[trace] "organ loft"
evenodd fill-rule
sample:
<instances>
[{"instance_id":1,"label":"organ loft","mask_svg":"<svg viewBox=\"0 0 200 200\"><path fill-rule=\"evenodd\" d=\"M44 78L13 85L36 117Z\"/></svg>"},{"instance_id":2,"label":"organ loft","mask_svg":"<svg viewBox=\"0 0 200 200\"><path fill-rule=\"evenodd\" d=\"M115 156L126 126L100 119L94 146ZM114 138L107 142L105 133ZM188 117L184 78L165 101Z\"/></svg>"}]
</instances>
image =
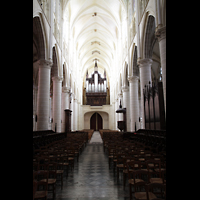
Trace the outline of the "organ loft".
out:
<instances>
[{"instance_id":1,"label":"organ loft","mask_svg":"<svg viewBox=\"0 0 200 200\"><path fill-rule=\"evenodd\" d=\"M100 73L98 71L98 67L97 63L98 59L95 58L94 60L95 62L94 71L91 75L91 77L89 77L88 72L88 70L86 74L86 86L85 90L86 92L85 94L86 100L85 104L87 105L96 106L100 106L104 105L109 104L109 88L107 87L107 83L106 72L104 69L104 77L102 78Z\"/></svg>"}]
</instances>

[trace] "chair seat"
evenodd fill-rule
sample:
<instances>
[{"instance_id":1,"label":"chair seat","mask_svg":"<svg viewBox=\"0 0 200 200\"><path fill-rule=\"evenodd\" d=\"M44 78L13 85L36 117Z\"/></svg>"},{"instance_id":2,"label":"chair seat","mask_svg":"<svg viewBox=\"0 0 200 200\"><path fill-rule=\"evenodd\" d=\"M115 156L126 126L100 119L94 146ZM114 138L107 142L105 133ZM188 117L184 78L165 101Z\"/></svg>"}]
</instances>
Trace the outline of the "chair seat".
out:
<instances>
[{"instance_id":1,"label":"chair seat","mask_svg":"<svg viewBox=\"0 0 200 200\"><path fill-rule=\"evenodd\" d=\"M151 164L151 163L147 165L151 168L155 167L154 166L154 164Z\"/></svg>"},{"instance_id":2,"label":"chair seat","mask_svg":"<svg viewBox=\"0 0 200 200\"><path fill-rule=\"evenodd\" d=\"M142 162L146 161L145 160L145 158L139 158L138 160Z\"/></svg>"},{"instance_id":3,"label":"chair seat","mask_svg":"<svg viewBox=\"0 0 200 200\"><path fill-rule=\"evenodd\" d=\"M109 157L109 158L113 158L113 155L112 155L110 156Z\"/></svg>"},{"instance_id":4,"label":"chair seat","mask_svg":"<svg viewBox=\"0 0 200 200\"><path fill-rule=\"evenodd\" d=\"M135 192L135 198L141 200L147 200L147 197L146 192ZM158 198L151 192L147 193L149 194L149 198L150 200L156 198Z\"/></svg>"},{"instance_id":5,"label":"chair seat","mask_svg":"<svg viewBox=\"0 0 200 200\"><path fill-rule=\"evenodd\" d=\"M42 198L46 197L48 192L46 191L36 191L34 199Z\"/></svg>"},{"instance_id":6,"label":"chair seat","mask_svg":"<svg viewBox=\"0 0 200 200\"><path fill-rule=\"evenodd\" d=\"M161 172L166 170L166 168L161 168ZM159 172L159 168L156 168L155 171L158 172Z\"/></svg>"},{"instance_id":7,"label":"chair seat","mask_svg":"<svg viewBox=\"0 0 200 200\"><path fill-rule=\"evenodd\" d=\"M60 163L63 164L65 166L69 165L69 163Z\"/></svg>"},{"instance_id":8,"label":"chair seat","mask_svg":"<svg viewBox=\"0 0 200 200\"><path fill-rule=\"evenodd\" d=\"M150 169L149 168L149 172L152 173L154 171ZM140 170L148 171L148 169L142 169Z\"/></svg>"},{"instance_id":9,"label":"chair seat","mask_svg":"<svg viewBox=\"0 0 200 200\"><path fill-rule=\"evenodd\" d=\"M58 174L60 174L64 173L64 170L56 170L57 175Z\"/></svg>"},{"instance_id":10,"label":"chair seat","mask_svg":"<svg viewBox=\"0 0 200 200\"><path fill-rule=\"evenodd\" d=\"M122 168L124 167L124 164L117 164L117 167Z\"/></svg>"},{"instance_id":11,"label":"chair seat","mask_svg":"<svg viewBox=\"0 0 200 200\"><path fill-rule=\"evenodd\" d=\"M150 183L163 183L163 182L162 178L150 178Z\"/></svg>"},{"instance_id":12,"label":"chair seat","mask_svg":"<svg viewBox=\"0 0 200 200\"><path fill-rule=\"evenodd\" d=\"M128 173L128 170L126 168L125 170L124 168L123 173ZM130 172L134 171L132 170L134 169L129 169L129 173Z\"/></svg>"},{"instance_id":13,"label":"chair seat","mask_svg":"<svg viewBox=\"0 0 200 200\"><path fill-rule=\"evenodd\" d=\"M128 180L129 184L135 185L134 184L134 179L130 179ZM144 182L144 180L140 179L135 179L136 184L137 183L140 182Z\"/></svg>"},{"instance_id":14,"label":"chair seat","mask_svg":"<svg viewBox=\"0 0 200 200\"><path fill-rule=\"evenodd\" d=\"M54 184L56 181L56 179L53 179L49 178L48 180L48 184ZM42 181L46 182L47 180L48 179L43 179L40 181Z\"/></svg>"}]
</instances>

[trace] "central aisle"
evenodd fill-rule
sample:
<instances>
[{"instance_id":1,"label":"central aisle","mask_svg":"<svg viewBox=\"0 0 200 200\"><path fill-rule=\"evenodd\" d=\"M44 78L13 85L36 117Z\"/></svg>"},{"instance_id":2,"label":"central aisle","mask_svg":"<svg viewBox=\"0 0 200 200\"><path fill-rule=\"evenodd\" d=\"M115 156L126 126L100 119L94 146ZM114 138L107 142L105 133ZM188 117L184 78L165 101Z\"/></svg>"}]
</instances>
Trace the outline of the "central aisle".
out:
<instances>
[{"instance_id":1,"label":"central aisle","mask_svg":"<svg viewBox=\"0 0 200 200\"><path fill-rule=\"evenodd\" d=\"M117 182L117 176L116 178L117 173L114 173L112 168L109 170L108 162L108 158L103 149L103 144L101 143L91 143L93 141L97 141L99 137L95 131L94 135L93 140L89 143L87 145L83 152L79 157L79 161L75 163L75 167L73 171L69 170L68 177L63 179L63 190L61 190L58 182L56 188L56 200L95 200L125 200L129 199L128 184L125 190L123 190L123 180L121 176L119 182Z\"/></svg>"},{"instance_id":2,"label":"central aisle","mask_svg":"<svg viewBox=\"0 0 200 200\"><path fill-rule=\"evenodd\" d=\"M94 132L90 141L90 143L103 143L101 136L99 131L94 131Z\"/></svg>"}]
</instances>

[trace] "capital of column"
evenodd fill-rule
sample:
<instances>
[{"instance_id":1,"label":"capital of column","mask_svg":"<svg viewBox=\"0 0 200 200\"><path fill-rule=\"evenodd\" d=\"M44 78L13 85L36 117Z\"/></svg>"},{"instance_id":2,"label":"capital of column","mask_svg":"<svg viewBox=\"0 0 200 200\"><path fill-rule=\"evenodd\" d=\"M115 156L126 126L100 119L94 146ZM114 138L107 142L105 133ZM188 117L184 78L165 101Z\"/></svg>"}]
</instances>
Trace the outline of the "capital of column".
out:
<instances>
[{"instance_id":1,"label":"capital of column","mask_svg":"<svg viewBox=\"0 0 200 200\"><path fill-rule=\"evenodd\" d=\"M70 87L63 87L62 89L63 93L70 93Z\"/></svg>"},{"instance_id":2,"label":"capital of column","mask_svg":"<svg viewBox=\"0 0 200 200\"><path fill-rule=\"evenodd\" d=\"M148 67L150 64L150 67L153 62L153 60L148 58L144 58L146 59L142 59L138 61L138 63L140 68L143 67Z\"/></svg>"},{"instance_id":3,"label":"capital of column","mask_svg":"<svg viewBox=\"0 0 200 200\"><path fill-rule=\"evenodd\" d=\"M164 39L166 39L166 26L159 28L155 33L155 35L158 39L159 42Z\"/></svg>"},{"instance_id":4,"label":"capital of column","mask_svg":"<svg viewBox=\"0 0 200 200\"><path fill-rule=\"evenodd\" d=\"M128 76L128 81L131 83L135 82L133 81L135 80L139 80L139 77L137 76Z\"/></svg>"},{"instance_id":5,"label":"capital of column","mask_svg":"<svg viewBox=\"0 0 200 200\"><path fill-rule=\"evenodd\" d=\"M118 96L118 100L120 97L121 99L123 95L121 94L123 93L119 93Z\"/></svg>"},{"instance_id":6,"label":"capital of column","mask_svg":"<svg viewBox=\"0 0 200 200\"><path fill-rule=\"evenodd\" d=\"M52 80L58 82L62 82L63 78L58 76L54 76L53 78L52 76Z\"/></svg>"},{"instance_id":7,"label":"capital of column","mask_svg":"<svg viewBox=\"0 0 200 200\"><path fill-rule=\"evenodd\" d=\"M126 86L123 86L122 89L123 93L126 92L130 91L128 90L130 89Z\"/></svg>"},{"instance_id":8,"label":"capital of column","mask_svg":"<svg viewBox=\"0 0 200 200\"><path fill-rule=\"evenodd\" d=\"M51 60L40 59L39 61L38 59L39 68L46 68L50 69L52 67L53 63Z\"/></svg>"}]
</instances>

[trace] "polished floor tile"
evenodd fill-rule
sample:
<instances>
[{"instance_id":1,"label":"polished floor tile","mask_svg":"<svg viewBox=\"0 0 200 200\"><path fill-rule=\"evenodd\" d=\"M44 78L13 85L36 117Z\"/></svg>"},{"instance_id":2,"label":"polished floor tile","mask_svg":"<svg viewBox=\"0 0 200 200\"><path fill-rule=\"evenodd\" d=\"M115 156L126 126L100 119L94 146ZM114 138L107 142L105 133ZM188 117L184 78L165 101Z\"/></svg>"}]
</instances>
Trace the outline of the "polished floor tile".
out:
<instances>
[{"instance_id":1,"label":"polished floor tile","mask_svg":"<svg viewBox=\"0 0 200 200\"><path fill-rule=\"evenodd\" d=\"M113 169L109 169L108 162L108 158L103 149L103 144L98 142L88 143L86 147L82 153L79 157L79 161L75 163L75 167L73 171L69 171L68 178L64 177L63 184L63 188L61 191L60 182L57 183L56 190L56 200L98 200L125 200L129 199L128 184L124 191L123 186L123 180L121 176L118 181L115 173L113 171ZM48 194L48 200L52 199L52 194Z\"/></svg>"}]
</instances>

